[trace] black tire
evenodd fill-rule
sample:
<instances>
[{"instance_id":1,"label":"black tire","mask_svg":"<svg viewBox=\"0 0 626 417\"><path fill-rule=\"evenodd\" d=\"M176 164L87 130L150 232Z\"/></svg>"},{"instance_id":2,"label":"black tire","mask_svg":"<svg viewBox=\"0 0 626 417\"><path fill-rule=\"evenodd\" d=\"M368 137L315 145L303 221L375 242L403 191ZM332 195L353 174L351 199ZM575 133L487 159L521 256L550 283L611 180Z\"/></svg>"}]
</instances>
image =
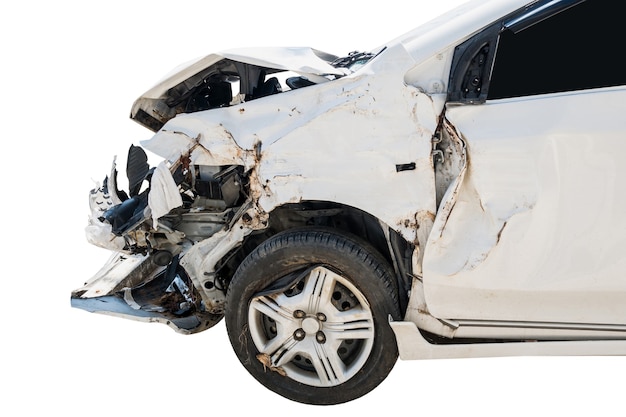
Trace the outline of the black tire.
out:
<instances>
[{"instance_id":1,"label":"black tire","mask_svg":"<svg viewBox=\"0 0 626 417\"><path fill-rule=\"evenodd\" d=\"M278 234L261 244L239 266L228 289L225 318L230 341L239 359L249 373L269 389L289 399L303 403L323 405L347 402L368 393L382 382L393 368L398 356L394 335L388 323L389 316L400 320L399 304L392 272L383 258L365 242L327 230L301 230Z\"/></svg>"}]
</instances>

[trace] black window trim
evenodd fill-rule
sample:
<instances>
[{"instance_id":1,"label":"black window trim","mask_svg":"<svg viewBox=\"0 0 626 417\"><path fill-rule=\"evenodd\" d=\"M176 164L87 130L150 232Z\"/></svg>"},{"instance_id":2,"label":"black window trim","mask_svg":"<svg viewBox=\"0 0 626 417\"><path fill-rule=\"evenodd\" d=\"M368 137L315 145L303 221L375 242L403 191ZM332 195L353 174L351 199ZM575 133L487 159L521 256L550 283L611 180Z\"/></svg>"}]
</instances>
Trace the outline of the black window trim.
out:
<instances>
[{"instance_id":1,"label":"black window trim","mask_svg":"<svg viewBox=\"0 0 626 417\"><path fill-rule=\"evenodd\" d=\"M514 33L518 33L538 23L588 0L544 0L532 2L520 9L491 24L455 48L448 85L448 102L455 104L483 104L487 100L490 82L500 35L505 30L509 30ZM464 91L467 87L466 76L475 57L486 45L489 49L486 60L483 65L482 72L478 81L480 92L469 98Z\"/></svg>"},{"instance_id":2,"label":"black window trim","mask_svg":"<svg viewBox=\"0 0 626 417\"><path fill-rule=\"evenodd\" d=\"M510 30L515 34L516 34L532 26L558 14L588 0L549 0L544 4L533 8L510 20L506 21L503 25L503 30L506 29Z\"/></svg>"}]
</instances>

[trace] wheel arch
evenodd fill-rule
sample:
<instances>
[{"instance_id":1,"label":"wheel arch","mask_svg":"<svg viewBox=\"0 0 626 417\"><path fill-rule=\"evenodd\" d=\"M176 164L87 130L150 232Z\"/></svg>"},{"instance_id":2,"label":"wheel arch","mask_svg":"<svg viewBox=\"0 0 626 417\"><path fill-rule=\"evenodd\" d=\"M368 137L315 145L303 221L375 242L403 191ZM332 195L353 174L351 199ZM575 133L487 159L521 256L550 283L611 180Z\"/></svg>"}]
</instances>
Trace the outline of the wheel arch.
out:
<instances>
[{"instance_id":1,"label":"wheel arch","mask_svg":"<svg viewBox=\"0 0 626 417\"><path fill-rule=\"evenodd\" d=\"M279 233L295 229L325 229L341 235L353 236L373 247L395 273L395 279L401 311L403 315L408 301L408 293L411 285L412 261L414 246L411 242L407 242L398 232L371 214L354 207L333 202L321 201L302 201L297 203L290 203L277 207L269 213L268 227L247 236L240 246L225 259L219 267L221 278L224 282L229 282L238 267L244 259L266 240Z\"/></svg>"}]
</instances>

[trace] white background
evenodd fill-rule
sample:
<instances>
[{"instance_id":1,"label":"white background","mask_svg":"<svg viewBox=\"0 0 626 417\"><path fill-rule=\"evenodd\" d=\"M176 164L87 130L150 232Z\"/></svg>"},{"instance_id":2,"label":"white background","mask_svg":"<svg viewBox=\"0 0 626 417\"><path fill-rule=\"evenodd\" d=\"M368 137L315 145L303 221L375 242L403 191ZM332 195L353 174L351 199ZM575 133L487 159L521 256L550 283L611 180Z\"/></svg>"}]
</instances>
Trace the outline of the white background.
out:
<instances>
[{"instance_id":1,"label":"white background","mask_svg":"<svg viewBox=\"0 0 626 417\"><path fill-rule=\"evenodd\" d=\"M2 153L1 191L3 259L0 309L4 326L0 349L0 416L127 416L237 415L266 414L301 416L409 413L413 415L623 415L623 374L626 369L626 358L503 358L399 362L387 380L369 395L350 403L333 407L314 407L293 403L266 390L248 375L232 353L223 324L198 335L180 336L164 325L139 323L70 309L70 293L92 275L108 256L108 252L87 245L83 231L88 216L87 193L109 170L113 154L125 155L129 145L150 137L150 132L128 119L132 102L175 66L201 55L233 47L254 46L309 46L342 56L353 50L370 50L454 6L461 0L366 2L231 1L100 1L28 1L0 6L1 34L0 97Z\"/></svg>"}]
</instances>

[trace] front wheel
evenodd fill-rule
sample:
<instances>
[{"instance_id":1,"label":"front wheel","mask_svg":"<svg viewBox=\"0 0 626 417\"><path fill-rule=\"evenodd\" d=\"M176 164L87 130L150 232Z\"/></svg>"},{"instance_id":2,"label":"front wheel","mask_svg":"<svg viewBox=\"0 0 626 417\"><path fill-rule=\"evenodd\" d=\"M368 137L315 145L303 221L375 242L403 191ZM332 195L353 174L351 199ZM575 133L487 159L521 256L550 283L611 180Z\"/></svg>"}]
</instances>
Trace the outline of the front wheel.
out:
<instances>
[{"instance_id":1,"label":"front wheel","mask_svg":"<svg viewBox=\"0 0 626 417\"><path fill-rule=\"evenodd\" d=\"M337 404L360 397L375 388L389 374L397 359L398 353L392 330L388 323L388 317L400 318L396 289L393 283L393 276L387 264L373 248L355 238L320 230L300 230L279 234L264 242L243 261L233 278L227 294L226 323L231 343L240 361L255 378L268 388L289 399L310 404Z\"/></svg>"}]
</instances>

